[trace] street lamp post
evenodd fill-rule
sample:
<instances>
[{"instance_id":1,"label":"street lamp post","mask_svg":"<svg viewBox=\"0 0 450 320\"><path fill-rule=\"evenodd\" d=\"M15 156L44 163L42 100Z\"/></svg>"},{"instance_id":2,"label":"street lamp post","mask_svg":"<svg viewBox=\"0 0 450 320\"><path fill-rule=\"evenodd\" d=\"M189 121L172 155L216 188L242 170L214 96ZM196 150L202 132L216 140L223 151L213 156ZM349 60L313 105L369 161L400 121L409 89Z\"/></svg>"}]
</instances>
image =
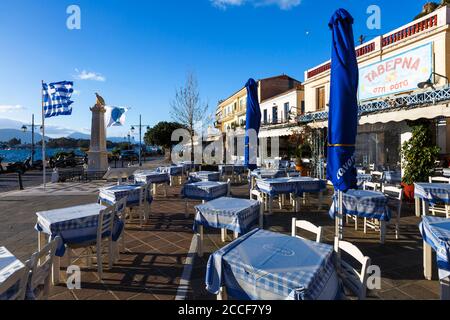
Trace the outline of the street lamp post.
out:
<instances>
[{"instance_id":1,"label":"street lamp post","mask_svg":"<svg viewBox=\"0 0 450 320\"><path fill-rule=\"evenodd\" d=\"M38 127L43 127L40 125L36 125L35 122L35 117L33 113L32 116L32 123L30 124L25 124L22 126L22 130L24 133L27 132L29 126L31 128L32 134L32 145L31 160L32 165L34 162L35 144L35 128Z\"/></svg>"},{"instance_id":2,"label":"street lamp post","mask_svg":"<svg viewBox=\"0 0 450 320\"><path fill-rule=\"evenodd\" d=\"M142 166L142 128L143 126L147 126L147 130L150 129L150 125L143 125L142 122L142 115L140 115L139 118L139 124L137 125L132 125L131 128L131 132L134 133L136 129L134 128L137 127L139 128L139 166Z\"/></svg>"}]
</instances>

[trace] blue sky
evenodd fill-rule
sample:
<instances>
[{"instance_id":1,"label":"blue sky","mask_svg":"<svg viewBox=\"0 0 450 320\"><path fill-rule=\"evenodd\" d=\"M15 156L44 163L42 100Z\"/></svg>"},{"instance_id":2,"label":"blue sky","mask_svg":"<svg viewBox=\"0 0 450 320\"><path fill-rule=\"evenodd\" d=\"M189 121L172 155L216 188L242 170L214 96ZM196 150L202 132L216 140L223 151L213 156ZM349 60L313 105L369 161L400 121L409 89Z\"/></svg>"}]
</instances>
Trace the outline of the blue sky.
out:
<instances>
[{"instance_id":1,"label":"blue sky","mask_svg":"<svg viewBox=\"0 0 450 320\"><path fill-rule=\"evenodd\" d=\"M241 87L249 77L262 78L284 73L303 81L305 70L329 59L331 36L326 24L335 9L343 7L350 11L355 18L355 37L362 34L372 37L389 31L411 21L426 1L348 0L170 0L1 0L0 5L0 117L29 122L32 113L40 114L40 80L51 81L71 80L75 81L74 111L72 116L52 118L47 124L89 133L90 123L90 108L95 102L95 92L99 92L109 105L130 106L127 124L135 124L142 113L145 124L152 125L162 120L170 120L170 103L177 87L181 86L188 72L196 72L203 100L208 103L213 114L218 100L226 97ZM382 30L368 30L366 25L368 5L376 4L381 8ZM81 8L81 30L70 30L66 28L67 6L75 4ZM128 126L109 130L108 136L123 136L130 130Z\"/></svg>"}]
</instances>

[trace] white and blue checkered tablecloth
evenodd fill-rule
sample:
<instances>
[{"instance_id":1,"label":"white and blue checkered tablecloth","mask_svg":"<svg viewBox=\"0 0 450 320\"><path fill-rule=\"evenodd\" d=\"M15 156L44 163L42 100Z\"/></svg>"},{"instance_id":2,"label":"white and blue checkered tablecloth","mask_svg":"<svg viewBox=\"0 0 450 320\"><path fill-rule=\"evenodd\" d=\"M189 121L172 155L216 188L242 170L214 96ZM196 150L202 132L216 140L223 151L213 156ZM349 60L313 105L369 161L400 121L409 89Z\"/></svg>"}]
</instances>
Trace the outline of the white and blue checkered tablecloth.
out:
<instances>
[{"instance_id":1,"label":"white and blue checkered tablecloth","mask_svg":"<svg viewBox=\"0 0 450 320\"><path fill-rule=\"evenodd\" d=\"M142 188L142 184L127 184L123 185L118 185L106 188L100 189L99 200L108 204L109 205L113 205L117 202L126 197L127 197L127 207L131 207L139 205L140 199L140 189ZM150 205L153 201L153 197L152 197L150 188L148 188L147 193L147 201Z\"/></svg>"},{"instance_id":2,"label":"white and blue checkered tablecloth","mask_svg":"<svg viewBox=\"0 0 450 320\"><path fill-rule=\"evenodd\" d=\"M259 229L255 229L211 255L207 264L206 284L207 290L214 294L218 294L221 287L226 287L228 294L235 299L252 300L301 300L334 299L339 296L340 288L335 268L335 254L332 246L288 236Z\"/></svg>"},{"instance_id":3,"label":"white and blue checkered tablecloth","mask_svg":"<svg viewBox=\"0 0 450 320\"><path fill-rule=\"evenodd\" d=\"M439 277L441 280L446 278L450 276L450 219L442 218L440 217L424 216L422 222L419 227L423 238L425 242L429 244L436 252L437 260L437 265L439 269Z\"/></svg>"},{"instance_id":4,"label":"white and blue checkered tablecloth","mask_svg":"<svg viewBox=\"0 0 450 320\"><path fill-rule=\"evenodd\" d=\"M95 240L97 235L98 218L101 211L107 207L96 203L91 204L53 210L40 212L36 212L37 218L37 223L35 229L48 235L53 239L60 235L62 241L60 243L56 253L59 258L65 255L65 244L73 244L84 243L88 241ZM116 241L119 237L124 227L122 222L116 219L113 232L113 240Z\"/></svg>"},{"instance_id":5,"label":"white and blue checkered tablecloth","mask_svg":"<svg viewBox=\"0 0 450 320\"><path fill-rule=\"evenodd\" d=\"M188 183L183 186L181 194L182 194L183 198L198 200L202 200L209 201L222 197L227 196L228 192L228 184L225 182L216 182L211 181L207 182L202 182Z\"/></svg>"},{"instance_id":6,"label":"white and blue checkered tablecloth","mask_svg":"<svg viewBox=\"0 0 450 320\"><path fill-rule=\"evenodd\" d=\"M170 183L170 177L168 173L159 172L153 171L139 171L134 174L135 183L153 184Z\"/></svg>"},{"instance_id":7,"label":"white and blue checkered tablecloth","mask_svg":"<svg viewBox=\"0 0 450 320\"><path fill-rule=\"evenodd\" d=\"M231 230L242 235L246 233L259 222L260 204L258 201L252 200L223 197L202 205L196 206L196 215L194 223L194 232L198 232L198 226L201 225L214 228Z\"/></svg>"},{"instance_id":8,"label":"white and blue checkered tablecloth","mask_svg":"<svg viewBox=\"0 0 450 320\"><path fill-rule=\"evenodd\" d=\"M193 172L189 174L189 175L190 182L194 182L207 181L205 182L212 181L216 181L214 182L220 181L220 176L221 176L220 172L205 171L202 171L198 172Z\"/></svg>"},{"instance_id":9,"label":"white and blue checkered tablecloth","mask_svg":"<svg viewBox=\"0 0 450 320\"><path fill-rule=\"evenodd\" d=\"M257 169L251 172L251 176L256 178L259 179L269 179L282 178L287 176L286 170L284 169Z\"/></svg>"},{"instance_id":10,"label":"white and blue checkered tablecloth","mask_svg":"<svg viewBox=\"0 0 450 320\"><path fill-rule=\"evenodd\" d=\"M391 218L391 212L388 205L389 199L381 192L362 190L350 190L343 194L343 214L352 215L364 218L370 218L388 222ZM332 218L335 219L336 210L337 194L334 197L332 206L329 213Z\"/></svg>"},{"instance_id":11,"label":"white and blue checkered tablecloth","mask_svg":"<svg viewBox=\"0 0 450 320\"><path fill-rule=\"evenodd\" d=\"M171 176L181 176L183 175L185 171L184 169L184 165L176 165L178 166L161 167L156 170L159 172L167 173Z\"/></svg>"},{"instance_id":12,"label":"white and blue checkered tablecloth","mask_svg":"<svg viewBox=\"0 0 450 320\"><path fill-rule=\"evenodd\" d=\"M308 177L291 177L289 178L261 179L259 179L256 181L258 189L262 192L267 194L270 196L274 196L282 194L294 194L299 196L305 193L314 193L322 191L326 188L326 182L322 180Z\"/></svg>"},{"instance_id":13,"label":"white and blue checkered tablecloth","mask_svg":"<svg viewBox=\"0 0 450 320\"><path fill-rule=\"evenodd\" d=\"M24 268L24 264L19 260L4 247L0 247L0 285L8 279L12 275L16 272ZM17 293L18 287L18 283L12 286L7 292L0 296L0 300L6 300L14 294Z\"/></svg>"},{"instance_id":14,"label":"white and blue checkered tablecloth","mask_svg":"<svg viewBox=\"0 0 450 320\"><path fill-rule=\"evenodd\" d=\"M357 181L358 187L362 187L363 186L365 182L371 182L372 180L372 175L368 174L358 174L357 177Z\"/></svg>"},{"instance_id":15,"label":"white and blue checkered tablecloth","mask_svg":"<svg viewBox=\"0 0 450 320\"><path fill-rule=\"evenodd\" d=\"M450 184L442 183L415 183L415 197L419 198L433 204L442 203L450 204Z\"/></svg>"}]
</instances>

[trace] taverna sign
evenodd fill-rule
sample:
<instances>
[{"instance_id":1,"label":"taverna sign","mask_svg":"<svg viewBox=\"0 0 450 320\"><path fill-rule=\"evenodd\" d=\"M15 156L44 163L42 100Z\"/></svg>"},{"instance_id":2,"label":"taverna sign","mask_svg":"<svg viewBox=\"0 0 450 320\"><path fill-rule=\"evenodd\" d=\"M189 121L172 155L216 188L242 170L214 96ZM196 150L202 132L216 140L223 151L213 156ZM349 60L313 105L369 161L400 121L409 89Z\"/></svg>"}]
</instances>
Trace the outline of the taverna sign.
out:
<instances>
[{"instance_id":1,"label":"taverna sign","mask_svg":"<svg viewBox=\"0 0 450 320\"><path fill-rule=\"evenodd\" d=\"M368 66L360 67L359 75L359 100L365 100L407 91L411 91L417 89L417 84L427 80L432 73L433 69L432 48L432 44L430 43L405 52L399 55L389 58Z\"/></svg>"}]
</instances>

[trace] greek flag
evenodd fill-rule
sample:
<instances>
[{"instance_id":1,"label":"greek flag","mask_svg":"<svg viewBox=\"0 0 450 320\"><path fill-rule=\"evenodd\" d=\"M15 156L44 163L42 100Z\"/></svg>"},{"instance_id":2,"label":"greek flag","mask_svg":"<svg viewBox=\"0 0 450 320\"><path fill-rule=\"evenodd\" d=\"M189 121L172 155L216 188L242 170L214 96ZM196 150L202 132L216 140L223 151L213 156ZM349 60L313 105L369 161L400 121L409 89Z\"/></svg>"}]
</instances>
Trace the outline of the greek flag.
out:
<instances>
[{"instance_id":1,"label":"greek flag","mask_svg":"<svg viewBox=\"0 0 450 320\"><path fill-rule=\"evenodd\" d=\"M72 109L71 104L74 102L70 100L73 93L73 82L63 81L64 82L51 83L49 84L43 83L43 105L45 118L49 118L62 115L72 115Z\"/></svg>"}]
</instances>

